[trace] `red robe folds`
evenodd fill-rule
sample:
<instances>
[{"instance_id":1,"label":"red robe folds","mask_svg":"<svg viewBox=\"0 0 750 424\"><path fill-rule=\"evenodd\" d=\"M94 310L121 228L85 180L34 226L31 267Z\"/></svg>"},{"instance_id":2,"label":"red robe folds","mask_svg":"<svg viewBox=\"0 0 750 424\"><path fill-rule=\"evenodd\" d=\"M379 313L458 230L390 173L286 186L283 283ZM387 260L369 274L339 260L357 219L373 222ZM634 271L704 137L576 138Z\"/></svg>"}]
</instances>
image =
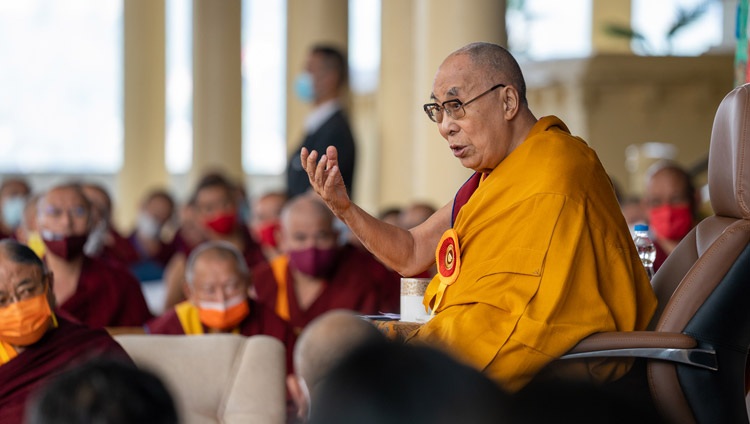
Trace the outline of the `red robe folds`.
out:
<instances>
[{"instance_id":1,"label":"red robe folds","mask_svg":"<svg viewBox=\"0 0 750 424\"><path fill-rule=\"evenodd\" d=\"M312 320L327 311L334 309L349 309L365 314L377 314L380 303L379 286L383 272L375 267L379 264L353 246L345 246L340 251L335 271L318 297L306 310L302 310L298 303L291 272L286 268L285 281L281 282L277 281L271 264L262 264L253 269L253 279L259 302L273 309L280 317L289 321L297 334ZM288 261L288 256L282 255L273 260L276 265ZM280 287L285 287L286 299L276 299Z\"/></svg>"},{"instance_id":2,"label":"red robe folds","mask_svg":"<svg viewBox=\"0 0 750 424\"><path fill-rule=\"evenodd\" d=\"M0 423L13 424L22 422L27 398L49 378L70 367L92 358L107 355L130 362L130 359L117 342L103 329L91 329L80 324L74 323L59 315L57 315L58 327L50 330L36 343L28 347L16 357L0 367Z\"/></svg>"},{"instance_id":3,"label":"red robe folds","mask_svg":"<svg viewBox=\"0 0 750 424\"><path fill-rule=\"evenodd\" d=\"M117 326L138 326L142 325L152 318L138 281L129 270L102 259L85 257L76 292L59 307L61 309L91 328Z\"/></svg>"}]
</instances>

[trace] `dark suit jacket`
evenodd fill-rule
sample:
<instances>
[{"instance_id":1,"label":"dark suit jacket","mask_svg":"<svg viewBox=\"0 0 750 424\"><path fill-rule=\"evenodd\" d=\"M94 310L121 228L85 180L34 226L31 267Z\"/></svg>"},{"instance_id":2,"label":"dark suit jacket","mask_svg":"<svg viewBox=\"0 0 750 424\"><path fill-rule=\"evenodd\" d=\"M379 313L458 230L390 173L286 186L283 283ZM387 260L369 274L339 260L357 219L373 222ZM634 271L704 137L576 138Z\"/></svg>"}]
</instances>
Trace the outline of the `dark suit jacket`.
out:
<instances>
[{"instance_id":1,"label":"dark suit jacket","mask_svg":"<svg viewBox=\"0 0 750 424\"><path fill-rule=\"evenodd\" d=\"M316 150L321 155L325 153L325 149L330 145L335 146L338 150L339 167L348 192L351 197L352 190L356 151L353 136L347 119L342 111L338 110L315 132L307 135L301 144L290 158L287 167L287 193L290 198L306 191L310 186L307 174L301 166L299 155L302 147L306 147L309 151Z\"/></svg>"}]
</instances>

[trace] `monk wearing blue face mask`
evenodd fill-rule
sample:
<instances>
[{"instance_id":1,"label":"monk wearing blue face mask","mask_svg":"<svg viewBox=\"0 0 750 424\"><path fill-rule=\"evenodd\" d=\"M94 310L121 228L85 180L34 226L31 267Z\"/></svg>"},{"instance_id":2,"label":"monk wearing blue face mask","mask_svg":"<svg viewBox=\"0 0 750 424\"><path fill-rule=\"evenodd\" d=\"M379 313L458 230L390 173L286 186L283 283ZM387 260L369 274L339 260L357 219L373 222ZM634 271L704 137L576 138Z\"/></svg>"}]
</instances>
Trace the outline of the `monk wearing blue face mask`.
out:
<instances>
[{"instance_id":1,"label":"monk wearing blue face mask","mask_svg":"<svg viewBox=\"0 0 750 424\"><path fill-rule=\"evenodd\" d=\"M290 322L297 332L313 319L330 309L347 309L366 314L378 313L381 298L379 285L388 271L370 256L351 246L338 246L338 232L334 229L332 213L318 200L309 196L300 196L287 203L281 214L280 243L282 254L271 261L254 269L255 286L259 301L273 308L280 317Z\"/></svg>"}]
</instances>

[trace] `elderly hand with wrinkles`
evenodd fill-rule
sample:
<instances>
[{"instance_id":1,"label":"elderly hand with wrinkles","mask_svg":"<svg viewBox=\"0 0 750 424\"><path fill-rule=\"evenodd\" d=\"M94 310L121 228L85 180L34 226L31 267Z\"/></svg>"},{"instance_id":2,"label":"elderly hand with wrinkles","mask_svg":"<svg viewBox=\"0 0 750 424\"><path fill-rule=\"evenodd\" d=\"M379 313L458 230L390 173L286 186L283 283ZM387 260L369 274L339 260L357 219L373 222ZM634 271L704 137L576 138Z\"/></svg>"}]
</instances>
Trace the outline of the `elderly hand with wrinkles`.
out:
<instances>
[{"instance_id":1,"label":"elderly hand with wrinkles","mask_svg":"<svg viewBox=\"0 0 750 424\"><path fill-rule=\"evenodd\" d=\"M352 203L348 195L338 164L338 153L336 147L330 146L326 149L326 153L320 157L317 151L310 152L303 147L300 154L301 163L308 175L310 183L314 190L324 201L334 214L340 218L344 212L346 212Z\"/></svg>"}]
</instances>

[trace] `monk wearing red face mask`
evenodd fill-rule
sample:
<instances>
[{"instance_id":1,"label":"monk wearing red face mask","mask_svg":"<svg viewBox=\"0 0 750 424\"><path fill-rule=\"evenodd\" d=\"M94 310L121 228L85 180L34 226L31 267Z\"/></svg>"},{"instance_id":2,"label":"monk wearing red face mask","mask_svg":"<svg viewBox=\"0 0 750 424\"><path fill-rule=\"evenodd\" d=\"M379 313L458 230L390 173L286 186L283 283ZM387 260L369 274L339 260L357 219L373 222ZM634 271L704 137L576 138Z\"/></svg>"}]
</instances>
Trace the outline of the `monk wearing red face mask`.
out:
<instances>
[{"instance_id":1,"label":"monk wearing red face mask","mask_svg":"<svg viewBox=\"0 0 750 424\"><path fill-rule=\"evenodd\" d=\"M191 254L187 261L184 289L188 300L178 304L172 309L149 323L146 327L148 332L156 334L182 334L197 335L209 333L232 333L248 336L263 334L278 338L286 345L287 352L291 352L294 344L294 336L289 325L275 314L272 309L259 304L249 298L251 283L251 276L245 261L239 250L233 244L223 241L211 241L199 245ZM291 355L288 362L291 366Z\"/></svg>"},{"instance_id":2,"label":"monk wearing red face mask","mask_svg":"<svg viewBox=\"0 0 750 424\"><path fill-rule=\"evenodd\" d=\"M645 207L648 213L649 225L651 231L654 235L657 254L653 268L657 271L666 258L676 247L679 242L687 235L697 222L697 206L699 202L699 194L694 187L689 174L679 166L670 162L660 162L653 165L649 173L644 197Z\"/></svg>"},{"instance_id":3,"label":"monk wearing red face mask","mask_svg":"<svg viewBox=\"0 0 750 424\"><path fill-rule=\"evenodd\" d=\"M238 217L238 203L236 186L221 174L208 174L199 181L191 199L191 203L195 212L195 218L199 224L206 240L211 241L219 240L229 242L239 249L243 256L248 267L252 267L259 263L267 261L259 245L253 240L247 227ZM167 293L164 310L168 310L185 299L182 289L184 283L185 267L185 261L190 252L176 252L166 267L164 279L167 285Z\"/></svg>"},{"instance_id":4,"label":"monk wearing red face mask","mask_svg":"<svg viewBox=\"0 0 750 424\"><path fill-rule=\"evenodd\" d=\"M152 317L145 300L138 281L127 268L113 261L90 257L84 254L84 246L93 225L90 203L83 193L82 188L75 183L53 187L38 200L37 225L42 239L46 247L45 262L55 276L54 294L61 309L90 327L141 326Z\"/></svg>"},{"instance_id":5,"label":"monk wearing red face mask","mask_svg":"<svg viewBox=\"0 0 750 424\"><path fill-rule=\"evenodd\" d=\"M95 330L71 321L55 313L53 289L53 274L46 272L43 262L26 246L12 240L0 241L0 379L3 383L0 387L0 423L23 423L24 410L29 395L44 384L47 379L70 366L96 356L104 355L113 356L126 361L130 360L120 346L102 329Z\"/></svg>"},{"instance_id":6,"label":"monk wearing red face mask","mask_svg":"<svg viewBox=\"0 0 750 424\"><path fill-rule=\"evenodd\" d=\"M369 314L378 312L380 299L377 285L381 280L384 267L365 253L352 246L339 247L338 234L333 225L333 215L320 201L308 195L300 195L289 201L281 212L280 247L282 254L267 264L263 264L253 269L256 290L259 301L274 309L281 318L291 323L297 333L309 322L323 313L332 309L347 309Z\"/></svg>"}]
</instances>

